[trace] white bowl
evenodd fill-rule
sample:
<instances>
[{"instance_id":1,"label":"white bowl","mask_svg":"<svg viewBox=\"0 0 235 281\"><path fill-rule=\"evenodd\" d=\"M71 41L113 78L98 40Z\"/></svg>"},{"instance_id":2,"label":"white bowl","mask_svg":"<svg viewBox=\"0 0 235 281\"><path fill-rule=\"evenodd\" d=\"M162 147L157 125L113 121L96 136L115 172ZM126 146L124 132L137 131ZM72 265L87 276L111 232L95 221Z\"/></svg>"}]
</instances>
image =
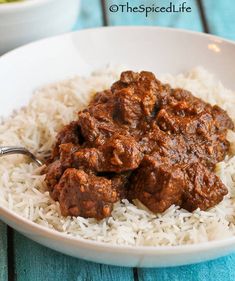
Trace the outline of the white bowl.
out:
<instances>
[{"instance_id":1,"label":"white bowl","mask_svg":"<svg viewBox=\"0 0 235 281\"><path fill-rule=\"evenodd\" d=\"M23 1L4 4L0 4L0 55L14 48L29 42L45 37L56 35L70 31L76 22L78 15L80 0L25 0Z\"/></svg>"},{"instance_id":2,"label":"white bowl","mask_svg":"<svg viewBox=\"0 0 235 281\"><path fill-rule=\"evenodd\" d=\"M109 63L125 65L134 70L144 69L153 71L157 73L163 73L167 72L176 73L190 69L198 65L202 65L217 76L228 87L235 89L234 77L235 71L233 64L235 60L235 44L215 37L202 34L154 27L115 27L113 28L102 28L82 31L40 41L18 49L9 53L0 58L0 114L6 116L14 109L24 105L29 99L35 89L43 84L62 79L78 74L86 74L95 69ZM99 242L92 242L87 240L75 238L45 228L29 221L3 207L0 207L0 218L5 222L28 237L48 247L69 255L93 261L115 265L144 267L181 265L213 259L229 253L235 250L235 237L218 241L204 243L192 245L178 246L146 247L116 246Z\"/></svg>"}]
</instances>

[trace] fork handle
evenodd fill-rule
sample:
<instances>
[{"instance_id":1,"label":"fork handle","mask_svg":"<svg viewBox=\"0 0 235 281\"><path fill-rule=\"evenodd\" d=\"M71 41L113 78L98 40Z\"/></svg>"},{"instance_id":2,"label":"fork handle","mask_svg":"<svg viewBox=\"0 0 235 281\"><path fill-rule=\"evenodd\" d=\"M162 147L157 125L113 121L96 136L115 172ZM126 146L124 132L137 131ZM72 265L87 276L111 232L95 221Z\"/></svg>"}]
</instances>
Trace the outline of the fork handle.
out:
<instances>
[{"instance_id":1,"label":"fork handle","mask_svg":"<svg viewBox=\"0 0 235 281\"><path fill-rule=\"evenodd\" d=\"M5 147L0 147L0 156L10 155L15 154L21 154L26 155L32 159L38 166L42 166L43 164L40 160L35 157L29 150L23 147L7 146L3 146Z\"/></svg>"}]
</instances>

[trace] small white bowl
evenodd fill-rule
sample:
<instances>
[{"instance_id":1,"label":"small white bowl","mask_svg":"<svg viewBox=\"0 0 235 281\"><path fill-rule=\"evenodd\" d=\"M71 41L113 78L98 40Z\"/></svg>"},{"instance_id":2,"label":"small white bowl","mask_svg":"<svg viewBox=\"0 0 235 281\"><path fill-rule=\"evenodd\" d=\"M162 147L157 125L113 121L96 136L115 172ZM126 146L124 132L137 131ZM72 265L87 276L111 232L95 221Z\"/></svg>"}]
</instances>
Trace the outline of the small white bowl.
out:
<instances>
[{"instance_id":1,"label":"small white bowl","mask_svg":"<svg viewBox=\"0 0 235 281\"><path fill-rule=\"evenodd\" d=\"M0 4L0 55L21 45L38 39L63 33L71 30L77 19L80 5L80 0L25 0L23 1L4 4Z\"/></svg>"}]
</instances>

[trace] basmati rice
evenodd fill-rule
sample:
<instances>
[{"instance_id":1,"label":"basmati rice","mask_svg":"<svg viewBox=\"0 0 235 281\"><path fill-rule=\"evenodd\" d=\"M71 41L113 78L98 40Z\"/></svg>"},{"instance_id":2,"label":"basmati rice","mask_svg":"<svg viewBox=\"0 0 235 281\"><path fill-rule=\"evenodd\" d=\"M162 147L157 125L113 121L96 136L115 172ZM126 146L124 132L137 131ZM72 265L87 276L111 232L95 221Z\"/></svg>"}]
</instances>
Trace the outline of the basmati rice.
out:
<instances>
[{"instance_id":1,"label":"basmati rice","mask_svg":"<svg viewBox=\"0 0 235 281\"><path fill-rule=\"evenodd\" d=\"M138 245L151 246L191 244L226 238L235 235L235 136L234 132L229 132L228 139L232 142L230 155L222 162L217 165L216 172L228 188L230 192L221 203L207 211L196 210L192 214L173 205L162 214L154 214L143 208L139 208L125 200L115 204L111 217L98 222L94 219L87 219L80 217L62 217L60 211L59 204L51 199L44 183L44 176L40 174L40 169L23 156L12 156L1 158L0 165L0 205L8 208L28 219L43 226L77 237L114 244L127 245ZM76 77L72 79L44 87L35 93L27 106L21 109L12 116L6 119L0 127L0 145L17 145L24 146L42 158L48 156L50 149L54 142L56 134L61 127L76 118L76 112L84 108L93 94L110 86L118 78L120 71L114 71L110 69L94 73L89 77ZM172 87L180 87L190 90L195 95L212 104L217 104L226 110L235 122L235 93L227 89L203 68L196 68L185 74L180 74L176 76L163 75L159 78L163 81L170 83Z\"/></svg>"}]
</instances>

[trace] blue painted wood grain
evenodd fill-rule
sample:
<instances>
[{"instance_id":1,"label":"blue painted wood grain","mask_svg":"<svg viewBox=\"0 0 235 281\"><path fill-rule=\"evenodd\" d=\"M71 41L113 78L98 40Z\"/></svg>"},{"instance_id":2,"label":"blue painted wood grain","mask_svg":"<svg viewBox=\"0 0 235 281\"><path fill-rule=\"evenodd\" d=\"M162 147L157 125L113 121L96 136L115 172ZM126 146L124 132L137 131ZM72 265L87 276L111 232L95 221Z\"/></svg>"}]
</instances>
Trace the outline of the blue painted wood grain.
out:
<instances>
[{"instance_id":1,"label":"blue painted wood grain","mask_svg":"<svg viewBox=\"0 0 235 281\"><path fill-rule=\"evenodd\" d=\"M103 22L102 15L102 11L100 3L100 0L81 0L81 9L77 22L76 27L75 25L74 30L80 29L87 28L102 26Z\"/></svg>"},{"instance_id":2,"label":"blue painted wood grain","mask_svg":"<svg viewBox=\"0 0 235 281\"><path fill-rule=\"evenodd\" d=\"M209 27L211 33L230 39L235 40L235 4L234 0L204 0L203 2L203 6L204 6Z\"/></svg>"},{"instance_id":3,"label":"blue painted wood grain","mask_svg":"<svg viewBox=\"0 0 235 281\"><path fill-rule=\"evenodd\" d=\"M15 263L16 276L18 281L57 280L69 281L78 280L134 280L132 269L102 265L84 261L65 256L35 243L15 232ZM142 281L163 281L167 280L182 281L207 280L207 281L226 280L230 281L235 280L235 271L231 265L235 263L235 254L231 256L202 264L172 268L158 269L138 269L138 278ZM153 25L173 27L202 31L202 26L196 0L187 0L193 10L191 14L153 14L146 18L142 15L126 13L112 13L108 12L108 17L110 25ZM235 30L234 26L235 16L234 14L235 8L231 6L231 0L204 0L203 3L206 9L206 14L209 24L210 30L214 33L228 38L235 39ZM102 13L100 4L100 0L82 0L81 12L75 29L100 26L102 25ZM4 225L0 223L0 281L7 277L6 234L6 229ZM161 5L171 1L165 0L152 1L148 0L131 0L132 5L144 4L149 5L156 2ZM122 4L127 1L116 0L106 0L107 8L112 4ZM173 3L180 3L180 0L174 0Z\"/></svg>"},{"instance_id":4,"label":"blue painted wood grain","mask_svg":"<svg viewBox=\"0 0 235 281\"><path fill-rule=\"evenodd\" d=\"M235 281L235 267L234 269L235 262L235 255L231 255L224 258L220 258L216 260L198 264L193 265L176 267L170 268L148 269L139 269L138 272L139 281L170 281L168 280L177 281Z\"/></svg>"},{"instance_id":5,"label":"blue painted wood grain","mask_svg":"<svg viewBox=\"0 0 235 281\"><path fill-rule=\"evenodd\" d=\"M45 281L49 280L68 281L82 281L86 280L97 281L108 281L113 280L118 281L129 280L133 280L133 273L132 269L103 265L85 261L63 255L42 246L28 239L17 233L16 232L14 241L15 247L15 258L16 256L15 272L17 277L17 281Z\"/></svg>"},{"instance_id":6,"label":"blue painted wood grain","mask_svg":"<svg viewBox=\"0 0 235 281\"><path fill-rule=\"evenodd\" d=\"M186 5L192 8L192 13L150 13L148 17L146 18L144 13L121 12L121 8L119 5L119 12L115 13L110 11L110 6L124 4L128 1L118 0L107 0L106 5L108 13L108 17L110 25L151 25L171 27L181 28L193 30L198 31L202 31L203 29L200 18L200 16L196 0L186 0ZM172 0L160 0L156 1L152 0L133 0L129 1L130 7L138 6L142 4L146 6L152 7L153 4L165 7L169 6L169 3L172 2L178 7L184 1L180 0L170 1Z\"/></svg>"},{"instance_id":7,"label":"blue painted wood grain","mask_svg":"<svg viewBox=\"0 0 235 281\"><path fill-rule=\"evenodd\" d=\"M6 281L7 279L7 229L6 225L0 222L0 280L2 281Z\"/></svg>"}]
</instances>

